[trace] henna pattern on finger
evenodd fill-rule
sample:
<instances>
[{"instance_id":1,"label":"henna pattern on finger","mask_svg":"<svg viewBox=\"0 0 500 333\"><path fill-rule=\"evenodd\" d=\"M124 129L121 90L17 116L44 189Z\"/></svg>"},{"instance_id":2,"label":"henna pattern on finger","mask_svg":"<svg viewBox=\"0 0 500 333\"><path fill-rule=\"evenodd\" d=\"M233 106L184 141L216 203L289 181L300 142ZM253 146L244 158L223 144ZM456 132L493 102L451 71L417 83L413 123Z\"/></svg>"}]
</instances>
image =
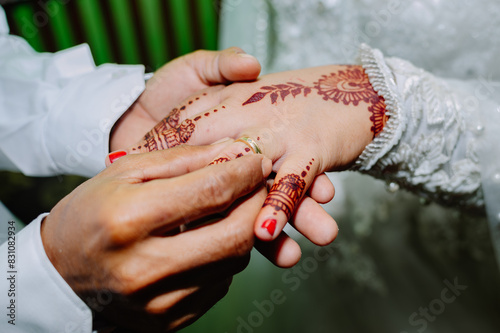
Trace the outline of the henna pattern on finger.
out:
<instances>
[{"instance_id":1,"label":"henna pattern on finger","mask_svg":"<svg viewBox=\"0 0 500 333\"><path fill-rule=\"evenodd\" d=\"M209 165L213 165L220 164L230 161L230 159L226 157L222 157L220 158L219 158L211 162Z\"/></svg>"},{"instance_id":2,"label":"henna pattern on finger","mask_svg":"<svg viewBox=\"0 0 500 333\"><path fill-rule=\"evenodd\" d=\"M263 207L269 206L273 207L276 212L283 211L288 219L290 219L299 201L301 200L306 184L305 180L300 176L296 174L289 174L282 178L271 187L269 194L264 203Z\"/></svg>"},{"instance_id":3,"label":"henna pattern on finger","mask_svg":"<svg viewBox=\"0 0 500 333\"><path fill-rule=\"evenodd\" d=\"M244 151L245 152L241 152L235 155L234 158L235 159L241 158L242 157L251 153L251 149L245 146ZM230 158L225 157L221 157L211 162L209 165L220 164L225 162L230 161Z\"/></svg>"},{"instance_id":4,"label":"henna pattern on finger","mask_svg":"<svg viewBox=\"0 0 500 333\"><path fill-rule=\"evenodd\" d=\"M195 129L195 124L189 119L187 119L181 123L180 127L176 129L176 131L180 140L178 141L181 143L187 143Z\"/></svg>"}]
</instances>

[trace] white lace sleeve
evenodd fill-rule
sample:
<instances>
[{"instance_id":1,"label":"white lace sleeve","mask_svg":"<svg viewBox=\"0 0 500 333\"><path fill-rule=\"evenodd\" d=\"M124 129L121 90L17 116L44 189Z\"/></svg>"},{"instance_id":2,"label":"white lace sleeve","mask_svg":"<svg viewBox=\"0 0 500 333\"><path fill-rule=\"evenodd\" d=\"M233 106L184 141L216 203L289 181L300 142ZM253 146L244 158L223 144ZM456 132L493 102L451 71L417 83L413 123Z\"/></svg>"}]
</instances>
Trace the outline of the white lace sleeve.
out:
<instances>
[{"instance_id":1,"label":"white lace sleeve","mask_svg":"<svg viewBox=\"0 0 500 333\"><path fill-rule=\"evenodd\" d=\"M473 107L467 106L466 92L462 90L463 86L455 85L452 80L445 80L438 78L406 61L396 58L384 58L381 52L362 44L360 54L361 64L365 69L375 90L385 99L389 119L382 133L369 144L356 162L356 169L387 181L393 182L426 198L446 204L480 207L485 206L481 186L481 173L478 156L477 142L484 130Z\"/></svg>"}]
</instances>

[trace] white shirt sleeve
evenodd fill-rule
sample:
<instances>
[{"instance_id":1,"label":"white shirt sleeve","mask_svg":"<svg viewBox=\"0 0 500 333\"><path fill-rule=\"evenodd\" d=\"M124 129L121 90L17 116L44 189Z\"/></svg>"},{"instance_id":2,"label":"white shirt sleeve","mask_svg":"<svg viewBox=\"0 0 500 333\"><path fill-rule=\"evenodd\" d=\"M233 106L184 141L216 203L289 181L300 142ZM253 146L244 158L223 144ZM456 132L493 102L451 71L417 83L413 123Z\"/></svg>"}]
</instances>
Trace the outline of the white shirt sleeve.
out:
<instances>
[{"instance_id":1,"label":"white shirt sleeve","mask_svg":"<svg viewBox=\"0 0 500 333\"><path fill-rule=\"evenodd\" d=\"M60 174L76 174L91 177L104 168L104 159L108 152L110 130L116 121L140 95L145 87L143 65L134 66L107 64L95 67L88 45L81 45L55 53L37 53L21 38L10 35L4 12L0 5L0 169L16 171L20 171L27 175L42 176Z\"/></svg>"},{"instance_id":2,"label":"white shirt sleeve","mask_svg":"<svg viewBox=\"0 0 500 333\"><path fill-rule=\"evenodd\" d=\"M2 273L0 284L1 295L0 300L1 317L0 324L0 331L5 332L83 332L87 333L92 331L92 316L91 311L87 306L73 291L52 265L45 253L40 234L40 228L42 220L48 214L43 214L18 233L15 238L11 238L0 246L0 258ZM13 257L8 257L8 252L15 253ZM15 258L9 264L7 258Z\"/></svg>"},{"instance_id":3,"label":"white shirt sleeve","mask_svg":"<svg viewBox=\"0 0 500 333\"><path fill-rule=\"evenodd\" d=\"M4 11L0 5L0 170L20 171L27 175L50 175L66 173L93 176L104 168L104 159L108 151L110 130L116 121L140 95L145 87L143 66L104 65L95 67L88 45L82 45L52 54L35 52L23 39L10 35ZM0 305L1 311L0 332L92 332L92 311L72 290L52 265L45 253L40 234L41 220L47 215L42 215L17 234L15 243L16 253L14 270L8 267L9 242L0 245L0 267L3 275L0 281ZM11 302L15 304L14 325L10 324ZM8 296L11 285L10 281L14 281L15 293ZM8 221L0 221L3 230Z\"/></svg>"}]
</instances>

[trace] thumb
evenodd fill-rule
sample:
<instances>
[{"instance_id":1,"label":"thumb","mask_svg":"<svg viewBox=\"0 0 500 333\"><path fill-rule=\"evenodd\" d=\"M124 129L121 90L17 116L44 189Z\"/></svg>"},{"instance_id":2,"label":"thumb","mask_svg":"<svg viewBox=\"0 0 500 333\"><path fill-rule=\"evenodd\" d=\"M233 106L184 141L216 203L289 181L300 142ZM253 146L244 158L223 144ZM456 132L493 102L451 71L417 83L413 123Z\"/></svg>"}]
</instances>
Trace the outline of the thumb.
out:
<instances>
[{"instance_id":1,"label":"thumb","mask_svg":"<svg viewBox=\"0 0 500 333\"><path fill-rule=\"evenodd\" d=\"M191 57L186 57L186 61L192 66L199 76L201 81L208 85L216 83L234 82L241 81L249 81L257 79L258 75L260 74L261 66L257 59L251 55L247 54L241 49L237 47L232 47L219 52L207 51L200 51L193 53Z\"/></svg>"}]
</instances>

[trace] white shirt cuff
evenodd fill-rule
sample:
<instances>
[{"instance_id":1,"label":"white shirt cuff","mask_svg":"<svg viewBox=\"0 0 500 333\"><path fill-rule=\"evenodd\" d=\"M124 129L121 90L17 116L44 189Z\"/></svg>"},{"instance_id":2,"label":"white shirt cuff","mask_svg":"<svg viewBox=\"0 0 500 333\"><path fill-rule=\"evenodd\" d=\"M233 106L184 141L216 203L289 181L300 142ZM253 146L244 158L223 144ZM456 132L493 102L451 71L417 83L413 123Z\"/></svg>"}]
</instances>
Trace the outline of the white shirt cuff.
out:
<instances>
[{"instance_id":1,"label":"white shirt cuff","mask_svg":"<svg viewBox=\"0 0 500 333\"><path fill-rule=\"evenodd\" d=\"M112 126L135 101L145 88L144 65L121 65L107 64L95 67L88 45L84 44L52 54L44 53L35 53L24 41L12 36L0 36L0 122L0 158L0 164L4 169L19 170L27 175L75 174L92 177L105 167L104 161L109 149L109 136Z\"/></svg>"},{"instance_id":2,"label":"white shirt cuff","mask_svg":"<svg viewBox=\"0 0 500 333\"><path fill-rule=\"evenodd\" d=\"M44 135L48 152L55 164L58 173L75 173L90 177L95 175L105 167L104 159L109 152L109 139L111 129L115 123L136 100L145 89L144 68L141 64L137 66L105 64L71 81L60 94L61 98L57 101L48 116Z\"/></svg>"},{"instance_id":3,"label":"white shirt cuff","mask_svg":"<svg viewBox=\"0 0 500 333\"><path fill-rule=\"evenodd\" d=\"M15 244L16 252L15 267L6 267L7 260L8 242L0 245L0 253L2 272L7 275L0 280L0 285L2 297L0 297L0 309L2 309L0 324L0 332L78 332L87 333L92 332L92 312L87 306L74 292L53 266L45 253L41 238L40 231L41 222L47 214L42 214L29 225L17 234ZM12 303L16 306L13 311L8 308ZM13 291L12 297L8 297L9 289ZM15 325L8 323L14 318ZM14 313L13 317L8 315Z\"/></svg>"}]
</instances>

